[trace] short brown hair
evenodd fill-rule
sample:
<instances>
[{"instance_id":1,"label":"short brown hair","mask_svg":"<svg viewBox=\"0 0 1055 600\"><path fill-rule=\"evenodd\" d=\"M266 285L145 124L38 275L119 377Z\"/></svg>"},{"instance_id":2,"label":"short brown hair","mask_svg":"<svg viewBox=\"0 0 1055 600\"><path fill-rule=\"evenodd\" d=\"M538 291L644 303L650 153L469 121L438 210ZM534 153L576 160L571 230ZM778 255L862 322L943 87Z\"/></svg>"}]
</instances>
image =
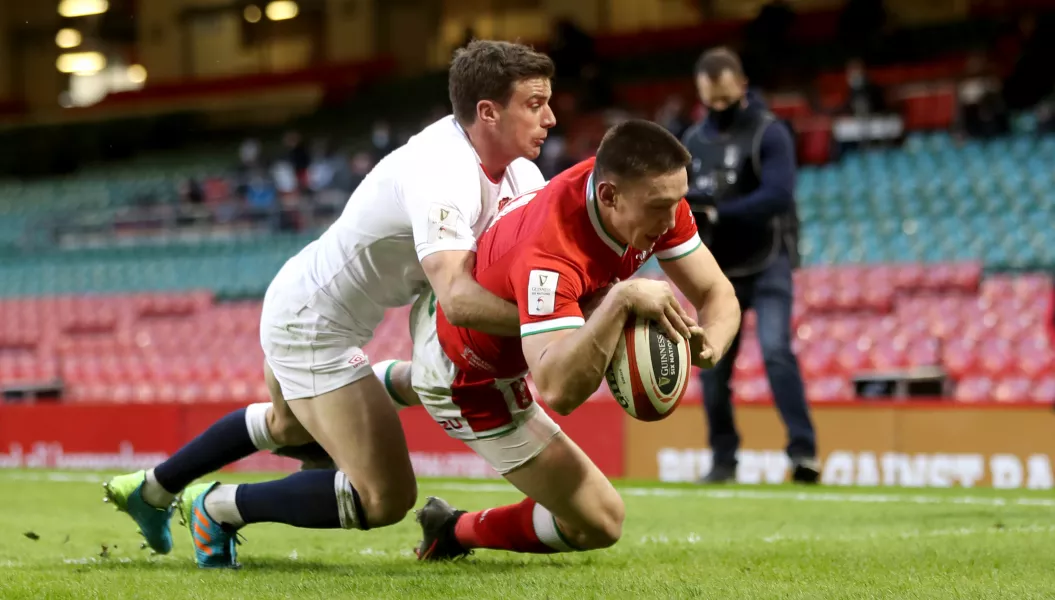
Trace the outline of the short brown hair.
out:
<instances>
[{"instance_id":1,"label":"short brown hair","mask_svg":"<svg viewBox=\"0 0 1055 600\"><path fill-rule=\"evenodd\" d=\"M510 101L516 83L525 79L540 78L552 79L555 71L554 63L549 57L523 44L489 40L473 40L467 46L456 51L453 57L449 72L449 95L455 117L461 124L470 125L475 121L477 104L482 100L494 101L504 106Z\"/></svg>"},{"instance_id":2,"label":"short brown hair","mask_svg":"<svg viewBox=\"0 0 1055 600\"><path fill-rule=\"evenodd\" d=\"M643 119L631 119L610 128L604 136L596 155L595 169L600 177L609 176L634 179L652 175L662 175L688 166L691 161L690 153L673 134L658 124Z\"/></svg>"},{"instance_id":3,"label":"short brown hair","mask_svg":"<svg viewBox=\"0 0 1055 600\"><path fill-rule=\"evenodd\" d=\"M741 77L744 75L742 65L738 56L728 48L724 47L717 47L704 52L699 58L696 64L695 72L697 76L702 75L706 75L710 80L714 81L718 80L724 71L729 70L734 76Z\"/></svg>"}]
</instances>

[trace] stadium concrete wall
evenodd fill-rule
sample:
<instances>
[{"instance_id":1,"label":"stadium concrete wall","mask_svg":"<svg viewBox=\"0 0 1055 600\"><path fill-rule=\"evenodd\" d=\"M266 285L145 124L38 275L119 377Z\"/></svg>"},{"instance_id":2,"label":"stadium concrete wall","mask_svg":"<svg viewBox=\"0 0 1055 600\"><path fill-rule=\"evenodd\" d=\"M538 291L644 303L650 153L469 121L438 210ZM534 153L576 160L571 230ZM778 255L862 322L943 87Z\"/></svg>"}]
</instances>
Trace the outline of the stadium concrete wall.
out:
<instances>
[{"instance_id":1,"label":"stadium concrete wall","mask_svg":"<svg viewBox=\"0 0 1055 600\"><path fill-rule=\"evenodd\" d=\"M813 410L823 465L822 482L831 485L923 487L978 487L1052 489L1052 460L1055 456L1055 413L1050 406L989 403L967 406L946 401L931 402L814 404ZM46 468L70 470L128 470L150 467L162 460L239 404L204 404L80 405L72 404L0 405L0 468ZM615 401L599 395L568 417L553 416L608 477L658 481L693 481L711 467L705 422L698 399L689 397L671 418L651 424L630 419ZM737 406L737 421L742 439L738 480L746 484L782 483L786 478L785 433L775 409L771 405L743 404ZM416 472L422 476L495 477L489 466L458 441L452 439L418 407L400 413ZM268 453L259 453L232 466L231 471L290 471L298 467L296 462Z\"/></svg>"}]
</instances>

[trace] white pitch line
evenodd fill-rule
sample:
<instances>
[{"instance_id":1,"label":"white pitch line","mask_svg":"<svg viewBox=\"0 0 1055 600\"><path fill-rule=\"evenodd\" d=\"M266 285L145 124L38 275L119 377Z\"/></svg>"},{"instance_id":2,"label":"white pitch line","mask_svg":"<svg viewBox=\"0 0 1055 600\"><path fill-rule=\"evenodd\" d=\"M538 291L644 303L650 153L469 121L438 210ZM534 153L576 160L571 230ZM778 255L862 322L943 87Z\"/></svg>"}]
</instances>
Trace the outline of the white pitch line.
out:
<instances>
[{"instance_id":1,"label":"white pitch line","mask_svg":"<svg viewBox=\"0 0 1055 600\"><path fill-rule=\"evenodd\" d=\"M19 481L49 482L64 483L100 483L104 481L104 477L100 474L92 473L58 472L45 472L41 473L27 472L6 472L0 471L0 479L7 479Z\"/></svg>"},{"instance_id":2,"label":"white pitch line","mask_svg":"<svg viewBox=\"0 0 1055 600\"><path fill-rule=\"evenodd\" d=\"M894 539L905 540L927 538L956 537L979 535L1051 534L1055 533L1055 526L1043 525L1030 525L999 528L992 527L976 528L962 528L927 530L889 531L877 531L852 535L823 535L811 534L789 535L777 533L757 538L766 543L858 542L885 539ZM668 545L683 544L694 545L702 543L740 543L749 540L728 537L714 538L690 532L687 536L649 535L640 537L638 545Z\"/></svg>"},{"instance_id":3,"label":"white pitch line","mask_svg":"<svg viewBox=\"0 0 1055 600\"><path fill-rule=\"evenodd\" d=\"M694 497L722 500L767 500L813 502L861 503L945 504L995 506L1026 506L1050 508L1055 507L1055 500L1046 498L966 496L951 497L919 495L818 492L752 490L736 489L726 490L649 487L617 487L618 491L624 496L681 498ZM516 493L515 488L507 485L488 483L475 484L457 483L435 483L427 487L470 493Z\"/></svg>"},{"instance_id":4,"label":"white pitch line","mask_svg":"<svg viewBox=\"0 0 1055 600\"><path fill-rule=\"evenodd\" d=\"M823 502L869 504L921 504L966 505L1000 507L1012 506L1017 507L1055 508L1055 499L1046 498L986 496L946 496L934 495L816 491L816 492L772 490L667 488L663 487L616 487L622 495L630 497L661 497L680 498L693 497L720 500L737 500ZM101 483L105 477L99 473L81 472L0 472L0 479L64 483ZM472 493L517 493L516 489L509 484L493 482L461 483L427 482L427 488Z\"/></svg>"}]
</instances>

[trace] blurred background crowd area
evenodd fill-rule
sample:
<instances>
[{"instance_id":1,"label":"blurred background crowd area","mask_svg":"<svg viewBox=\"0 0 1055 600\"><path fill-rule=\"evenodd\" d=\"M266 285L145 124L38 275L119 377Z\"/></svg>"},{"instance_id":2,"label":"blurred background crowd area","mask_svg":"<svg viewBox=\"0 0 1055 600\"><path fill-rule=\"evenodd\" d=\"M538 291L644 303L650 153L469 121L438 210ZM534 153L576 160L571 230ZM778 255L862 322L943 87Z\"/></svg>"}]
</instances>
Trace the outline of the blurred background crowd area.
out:
<instances>
[{"instance_id":1,"label":"blurred background crowd area","mask_svg":"<svg viewBox=\"0 0 1055 600\"><path fill-rule=\"evenodd\" d=\"M704 49L725 44L741 53L752 90L792 129L800 165L796 192L804 269L796 273L796 342L812 400L850 397L849 375L865 369L939 365L953 373L958 399L1055 400L1051 271L1055 263L1055 36L1055 0L576 0L64 0L0 4L0 298L0 379L6 382L63 379L81 400L264 396L255 321L263 292L281 264L333 222L371 166L424 126L448 113L445 70L453 51L474 37L521 40L549 53L558 65L552 102L558 121L537 161L547 178L592 154L606 127L630 116L650 117L679 135L705 114L694 89L693 64ZM756 343L748 335L735 378L738 399L763 399L768 393ZM403 352L398 349L382 327L370 356ZM225 334L196 344L205 329Z\"/></svg>"}]
</instances>

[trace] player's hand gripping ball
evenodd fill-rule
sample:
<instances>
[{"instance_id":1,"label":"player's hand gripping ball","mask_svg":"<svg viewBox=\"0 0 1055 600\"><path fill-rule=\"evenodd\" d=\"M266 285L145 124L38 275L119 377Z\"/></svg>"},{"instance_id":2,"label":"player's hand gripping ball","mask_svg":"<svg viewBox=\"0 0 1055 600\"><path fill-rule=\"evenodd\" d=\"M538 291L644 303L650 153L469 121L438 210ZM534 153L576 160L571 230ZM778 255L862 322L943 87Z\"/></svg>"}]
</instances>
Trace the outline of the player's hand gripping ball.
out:
<instances>
[{"instance_id":1,"label":"player's hand gripping ball","mask_svg":"<svg viewBox=\"0 0 1055 600\"><path fill-rule=\"evenodd\" d=\"M689 340L680 336L674 341L666 337L657 323L632 316L627 322L606 373L606 380L613 396L630 416L642 421L657 421L665 418L673 412L682 399L686 391L690 374L690 351Z\"/></svg>"}]
</instances>

